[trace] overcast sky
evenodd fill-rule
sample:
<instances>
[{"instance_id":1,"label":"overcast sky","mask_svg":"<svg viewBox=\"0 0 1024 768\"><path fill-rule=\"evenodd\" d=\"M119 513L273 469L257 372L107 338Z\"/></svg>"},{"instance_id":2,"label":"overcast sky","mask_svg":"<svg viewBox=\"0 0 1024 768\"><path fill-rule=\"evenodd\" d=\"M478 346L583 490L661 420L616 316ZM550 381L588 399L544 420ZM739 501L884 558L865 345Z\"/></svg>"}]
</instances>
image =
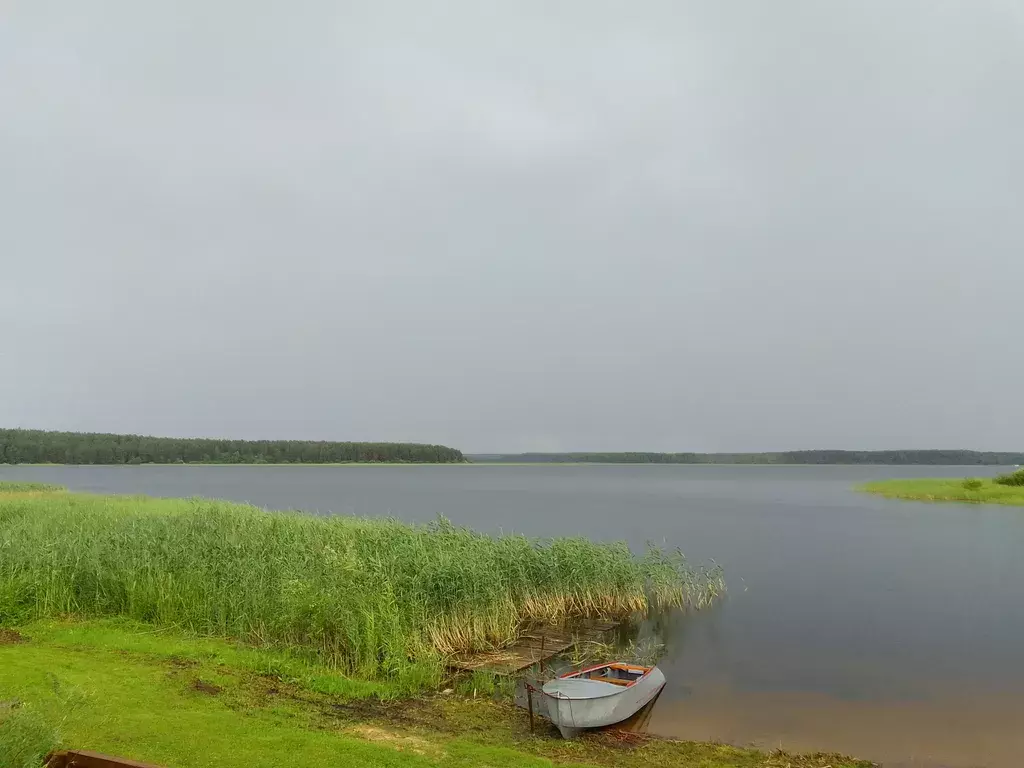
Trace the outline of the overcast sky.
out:
<instances>
[{"instance_id":1,"label":"overcast sky","mask_svg":"<svg viewBox=\"0 0 1024 768\"><path fill-rule=\"evenodd\" d=\"M1024 450L1024 1L732 1L386 2L15 2L5 4L0 32L0 426L203 436L408 440L448 443L468 451L599 449L734 450L810 448L963 447Z\"/></svg>"}]
</instances>

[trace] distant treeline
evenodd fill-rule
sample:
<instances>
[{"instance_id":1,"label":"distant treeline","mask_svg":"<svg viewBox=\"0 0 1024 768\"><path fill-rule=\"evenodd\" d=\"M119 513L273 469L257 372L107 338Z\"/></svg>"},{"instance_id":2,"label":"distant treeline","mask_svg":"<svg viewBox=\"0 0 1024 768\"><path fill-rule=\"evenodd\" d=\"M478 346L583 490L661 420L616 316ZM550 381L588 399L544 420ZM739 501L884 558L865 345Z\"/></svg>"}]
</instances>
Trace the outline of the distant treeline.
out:
<instances>
[{"instance_id":1,"label":"distant treeline","mask_svg":"<svg viewBox=\"0 0 1024 768\"><path fill-rule=\"evenodd\" d=\"M894 465L1011 465L1024 463L1024 453L996 452L982 452L966 450L891 450L869 451L827 450L804 450L800 451L753 453L681 453L613 452L535 453L469 456L474 462L586 463L702 464L871 464Z\"/></svg>"},{"instance_id":2,"label":"distant treeline","mask_svg":"<svg viewBox=\"0 0 1024 768\"><path fill-rule=\"evenodd\" d=\"M277 464L292 463L313 464L355 462L451 463L464 461L461 451L446 446L403 443L372 443L275 440L246 441L242 440L174 438L111 434L63 432L15 429L0 429L0 463L123 464L219 463L224 464L260 463Z\"/></svg>"}]
</instances>

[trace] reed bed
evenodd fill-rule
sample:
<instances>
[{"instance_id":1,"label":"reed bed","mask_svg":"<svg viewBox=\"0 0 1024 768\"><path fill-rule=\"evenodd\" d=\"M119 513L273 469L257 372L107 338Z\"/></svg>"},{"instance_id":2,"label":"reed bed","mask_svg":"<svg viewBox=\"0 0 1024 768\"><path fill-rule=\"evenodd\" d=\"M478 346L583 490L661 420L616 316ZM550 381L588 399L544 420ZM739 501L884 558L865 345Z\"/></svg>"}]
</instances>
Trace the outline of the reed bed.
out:
<instances>
[{"instance_id":1,"label":"reed bed","mask_svg":"<svg viewBox=\"0 0 1024 768\"><path fill-rule=\"evenodd\" d=\"M1011 475L993 479L983 478L969 478L965 479L949 478L894 479L869 483L859 486L859 490L889 498L925 502L955 502L975 504L993 504L1019 506L1024 506L1024 486L1017 486L999 481Z\"/></svg>"},{"instance_id":2,"label":"reed bed","mask_svg":"<svg viewBox=\"0 0 1024 768\"><path fill-rule=\"evenodd\" d=\"M61 486L37 482L4 481L0 481L0 493L6 494L23 493L39 493L64 491L65 489Z\"/></svg>"},{"instance_id":3,"label":"reed bed","mask_svg":"<svg viewBox=\"0 0 1024 768\"><path fill-rule=\"evenodd\" d=\"M383 679L406 674L439 675L444 655L507 645L527 622L602 616L614 618L655 609L701 607L724 589L720 571L691 568L681 554L652 549L638 558L623 544L596 543L579 537L538 541L517 535L485 536L440 519L428 525L412 525L393 520L272 513L247 505L214 501L97 496L56 492L30 495L0 492L0 625L54 616L123 616L157 625L266 645L304 649L349 675Z\"/></svg>"}]
</instances>

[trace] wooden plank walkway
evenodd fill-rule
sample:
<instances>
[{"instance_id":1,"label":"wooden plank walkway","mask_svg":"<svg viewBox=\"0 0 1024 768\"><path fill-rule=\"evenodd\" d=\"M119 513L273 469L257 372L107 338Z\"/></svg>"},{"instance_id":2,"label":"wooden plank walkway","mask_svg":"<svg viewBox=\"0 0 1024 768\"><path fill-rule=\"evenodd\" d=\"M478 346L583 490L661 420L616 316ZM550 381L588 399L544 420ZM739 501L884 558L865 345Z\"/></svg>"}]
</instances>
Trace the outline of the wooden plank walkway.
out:
<instances>
[{"instance_id":1,"label":"wooden plank walkway","mask_svg":"<svg viewBox=\"0 0 1024 768\"><path fill-rule=\"evenodd\" d=\"M497 675L512 675L567 651L579 642L599 642L605 640L605 634L619 625L616 621L590 621L570 627L535 625L524 631L516 643L504 649L457 656L450 660L448 667L459 670L488 672Z\"/></svg>"}]
</instances>

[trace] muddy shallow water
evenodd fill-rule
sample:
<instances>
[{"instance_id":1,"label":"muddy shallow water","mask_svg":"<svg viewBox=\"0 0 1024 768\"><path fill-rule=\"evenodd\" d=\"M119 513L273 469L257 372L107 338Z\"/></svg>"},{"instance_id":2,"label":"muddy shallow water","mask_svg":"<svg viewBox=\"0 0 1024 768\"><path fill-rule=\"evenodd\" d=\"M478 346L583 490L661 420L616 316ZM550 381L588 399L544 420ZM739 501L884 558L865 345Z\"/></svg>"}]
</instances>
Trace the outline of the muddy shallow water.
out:
<instances>
[{"instance_id":1,"label":"muddy shallow water","mask_svg":"<svg viewBox=\"0 0 1024 768\"><path fill-rule=\"evenodd\" d=\"M512 530L538 536L581 534L600 539L623 539L639 550L649 540L680 547L693 561L714 559L724 566L730 596L706 613L672 617L664 626L667 656L661 664L669 681L650 722L653 731L669 735L798 750L837 750L899 766L1018 766L1024 763L1024 591L1024 508L935 505L885 500L853 492L855 483L886 477L992 475L996 468L922 467L530 466L217 467L166 466L162 467L0 467L0 479L38 479L84 490L230 498L272 507L429 520L438 514L483 531Z\"/></svg>"},{"instance_id":2,"label":"muddy shallow water","mask_svg":"<svg viewBox=\"0 0 1024 768\"><path fill-rule=\"evenodd\" d=\"M921 766L1021 766L1024 753L1024 733L1019 726L1024 720L1024 706L1019 695L989 694L962 695L956 691L917 700L853 700L817 693L795 692L746 692L713 687L696 691L692 697L674 701L660 699L650 722L651 732L699 741L715 740L770 749L781 747L794 752L833 751L862 756L901 768Z\"/></svg>"}]
</instances>

